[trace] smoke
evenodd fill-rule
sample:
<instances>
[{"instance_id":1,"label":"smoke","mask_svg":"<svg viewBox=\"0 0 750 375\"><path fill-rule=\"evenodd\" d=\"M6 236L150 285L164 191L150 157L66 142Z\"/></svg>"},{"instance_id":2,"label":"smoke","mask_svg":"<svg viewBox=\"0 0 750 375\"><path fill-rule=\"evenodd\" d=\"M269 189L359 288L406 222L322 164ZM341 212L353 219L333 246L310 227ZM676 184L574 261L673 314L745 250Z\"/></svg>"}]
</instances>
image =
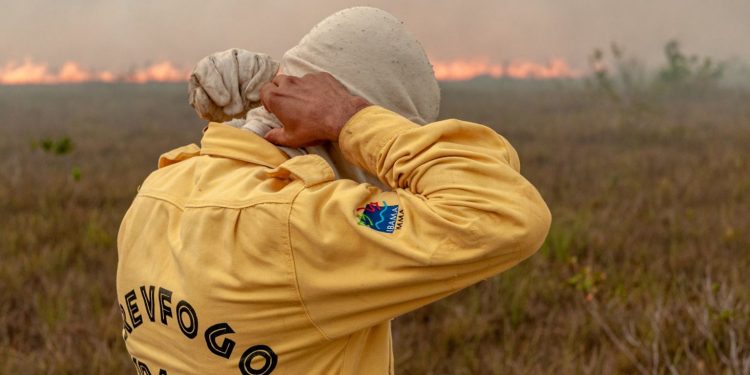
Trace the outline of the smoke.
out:
<instances>
[{"instance_id":1,"label":"smoke","mask_svg":"<svg viewBox=\"0 0 750 375\"><path fill-rule=\"evenodd\" d=\"M661 0L657 1L581 0L554 1L542 0L415 0L409 1L371 0L364 3L385 9L399 17L423 44L430 56L439 61L487 59L489 65L519 59L539 62L561 57L576 69L585 68L586 58L595 47L605 47L614 41L625 47L628 53L652 63L661 59L661 48L668 39L679 39L687 51L722 59L750 59L750 44L746 40L750 32L750 2L743 0L708 2L701 0ZM11 60L20 61L29 56L56 66L72 61L101 70L121 71L143 61L172 61L176 64L190 66L207 54L233 47L265 52L277 57L294 44L317 22L331 13L355 3L347 0L328 0L301 2L288 0L254 1L219 0L210 2L194 0L124 1L69 0L65 1L31 0L18 1L0 0L0 65Z\"/></svg>"}]
</instances>

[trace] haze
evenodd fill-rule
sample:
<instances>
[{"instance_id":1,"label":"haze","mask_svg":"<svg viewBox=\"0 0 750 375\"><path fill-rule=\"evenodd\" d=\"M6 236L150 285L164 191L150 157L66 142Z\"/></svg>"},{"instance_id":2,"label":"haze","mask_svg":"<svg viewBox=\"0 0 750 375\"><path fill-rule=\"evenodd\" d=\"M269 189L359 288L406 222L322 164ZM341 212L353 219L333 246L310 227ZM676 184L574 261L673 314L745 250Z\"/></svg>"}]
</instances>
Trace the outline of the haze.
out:
<instances>
[{"instance_id":1,"label":"haze","mask_svg":"<svg viewBox=\"0 0 750 375\"><path fill-rule=\"evenodd\" d=\"M543 1L539 0L477 1L434 0L398 1L383 0L360 2L333 0L298 2L284 0L252 1L142 0L116 1L76 0L56 1L30 0L18 1L0 0L0 63L28 58L56 66L72 60L90 68L122 70L136 65L165 60L191 67L201 56L234 46L278 56L294 44L318 21L339 9L358 4L380 7L401 18L423 44L431 58L446 61L483 58L499 63L516 59L542 62L561 57L573 67L584 68L587 57L595 46L605 47L615 40L629 52L653 63L661 56L661 48L667 40L675 38L681 41L685 51L726 59L750 60L750 2L743 0L712 2L693 0L630 1L598 0Z\"/></svg>"}]
</instances>

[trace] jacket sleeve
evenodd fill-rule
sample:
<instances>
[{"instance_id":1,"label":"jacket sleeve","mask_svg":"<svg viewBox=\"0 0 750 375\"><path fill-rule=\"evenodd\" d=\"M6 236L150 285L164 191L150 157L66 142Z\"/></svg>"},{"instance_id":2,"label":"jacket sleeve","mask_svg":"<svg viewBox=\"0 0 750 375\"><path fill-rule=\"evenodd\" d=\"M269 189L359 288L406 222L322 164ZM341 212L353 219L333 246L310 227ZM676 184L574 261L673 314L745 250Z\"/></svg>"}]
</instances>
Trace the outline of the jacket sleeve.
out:
<instances>
[{"instance_id":1,"label":"jacket sleeve","mask_svg":"<svg viewBox=\"0 0 750 375\"><path fill-rule=\"evenodd\" d=\"M335 338L384 321L422 306L512 267L535 252L541 245L549 229L551 215L539 193L520 173L519 157L506 140L487 127L457 120L447 120L421 126L381 107L371 106L359 112L348 121L340 134L339 145L347 159L375 175L394 190L382 191L370 185L346 180L331 181L302 189L292 205L289 222L290 244L300 298L311 320L327 338Z\"/></svg>"}]
</instances>

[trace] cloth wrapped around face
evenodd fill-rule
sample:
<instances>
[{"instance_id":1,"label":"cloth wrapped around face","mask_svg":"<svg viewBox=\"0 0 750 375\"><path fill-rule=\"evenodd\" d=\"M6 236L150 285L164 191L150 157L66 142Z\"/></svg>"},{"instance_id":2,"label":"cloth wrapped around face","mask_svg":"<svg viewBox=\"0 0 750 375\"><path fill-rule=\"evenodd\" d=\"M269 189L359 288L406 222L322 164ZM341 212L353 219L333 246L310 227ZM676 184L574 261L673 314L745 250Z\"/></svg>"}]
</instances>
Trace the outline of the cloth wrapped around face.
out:
<instances>
[{"instance_id":1,"label":"cloth wrapped around face","mask_svg":"<svg viewBox=\"0 0 750 375\"><path fill-rule=\"evenodd\" d=\"M401 21L385 11L369 7L354 7L337 12L317 24L297 45L286 52L278 65L267 55L238 50L225 51L202 59L190 77L190 102L202 118L213 121L227 121L227 117L235 117L228 124L252 131L262 136L272 129L283 126L275 116L258 104L260 86L274 77L278 70L284 74L301 77L308 73L327 72L333 75L353 94L364 98L370 102L393 111L419 124L433 122L439 114L440 91L431 66L422 46L406 29ZM322 156L332 166L338 177L369 183L386 189L377 178L345 160L336 143L298 149L282 148L290 156L312 153ZM245 118L240 118L245 111Z\"/></svg>"}]
</instances>

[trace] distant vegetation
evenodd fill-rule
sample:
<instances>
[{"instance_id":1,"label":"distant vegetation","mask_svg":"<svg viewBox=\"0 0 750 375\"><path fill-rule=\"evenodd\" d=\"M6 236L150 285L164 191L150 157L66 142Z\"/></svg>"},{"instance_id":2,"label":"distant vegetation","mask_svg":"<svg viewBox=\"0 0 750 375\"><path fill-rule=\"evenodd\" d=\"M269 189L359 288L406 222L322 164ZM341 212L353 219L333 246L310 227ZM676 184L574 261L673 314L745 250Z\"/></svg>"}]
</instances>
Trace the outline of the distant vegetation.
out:
<instances>
[{"instance_id":1,"label":"distant vegetation","mask_svg":"<svg viewBox=\"0 0 750 375\"><path fill-rule=\"evenodd\" d=\"M679 42L675 40L668 42L665 46L664 51L666 59L666 65L659 70L658 77L659 81L668 85L676 85L701 86L714 84L722 78L726 69L726 62L717 62L708 57L700 57L696 55L687 56L681 51Z\"/></svg>"},{"instance_id":2,"label":"distant vegetation","mask_svg":"<svg viewBox=\"0 0 750 375\"><path fill-rule=\"evenodd\" d=\"M664 62L654 70L649 70L642 61L635 57L628 55L620 45L613 43L608 50L598 48L588 57L590 74L585 79L586 86L614 102L627 105L643 105L645 101L652 100L656 97L675 95L685 95L700 96L708 94L719 87L730 66L739 72L743 66L736 64L732 65L725 61L716 61L710 57L686 54L677 40L673 40L666 43L663 50Z\"/></svg>"},{"instance_id":3,"label":"distant vegetation","mask_svg":"<svg viewBox=\"0 0 750 375\"><path fill-rule=\"evenodd\" d=\"M70 154L74 149L74 145L69 136L64 136L57 139L46 137L40 140L31 142L32 149L40 149L46 153L58 156L62 156ZM72 166L70 169L70 175L74 181L80 181L83 175L79 166Z\"/></svg>"},{"instance_id":4,"label":"distant vegetation","mask_svg":"<svg viewBox=\"0 0 750 375\"><path fill-rule=\"evenodd\" d=\"M31 143L33 148L39 148L46 152L58 155L64 155L70 153L73 149L73 144L71 140L67 135L58 139L44 138L36 142Z\"/></svg>"}]
</instances>

